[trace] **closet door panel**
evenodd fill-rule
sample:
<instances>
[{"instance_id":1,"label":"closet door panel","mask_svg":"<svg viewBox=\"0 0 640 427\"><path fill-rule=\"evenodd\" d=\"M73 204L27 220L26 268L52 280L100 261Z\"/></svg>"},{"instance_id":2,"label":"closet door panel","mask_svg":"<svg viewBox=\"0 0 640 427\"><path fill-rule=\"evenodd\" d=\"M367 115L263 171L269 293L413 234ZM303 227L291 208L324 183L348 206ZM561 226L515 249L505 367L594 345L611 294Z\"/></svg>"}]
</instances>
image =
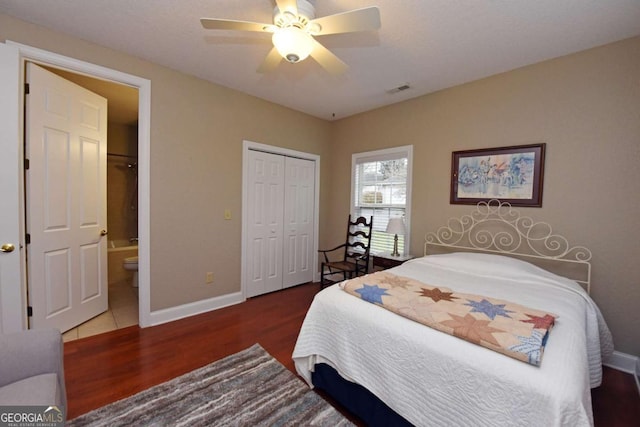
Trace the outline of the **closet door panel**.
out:
<instances>
[{"instance_id":1,"label":"closet door panel","mask_svg":"<svg viewBox=\"0 0 640 427\"><path fill-rule=\"evenodd\" d=\"M248 198L249 202L247 224L247 254L249 261L246 265L249 270L246 275L248 279L247 297L251 297L281 289L283 280L282 269L284 209L284 188L285 160L283 156L256 151L249 151L249 173Z\"/></svg>"},{"instance_id":2,"label":"closet door panel","mask_svg":"<svg viewBox=\"0 0 640 427\"><path fill-rule=\"evenodd\" d=\"M313 249L314 204L315 182L315 161L286 157L285 162L284 230L284 251L283 284L284 288L312 281L313 277L312 265Z\"/></svg>"}]
</instances>

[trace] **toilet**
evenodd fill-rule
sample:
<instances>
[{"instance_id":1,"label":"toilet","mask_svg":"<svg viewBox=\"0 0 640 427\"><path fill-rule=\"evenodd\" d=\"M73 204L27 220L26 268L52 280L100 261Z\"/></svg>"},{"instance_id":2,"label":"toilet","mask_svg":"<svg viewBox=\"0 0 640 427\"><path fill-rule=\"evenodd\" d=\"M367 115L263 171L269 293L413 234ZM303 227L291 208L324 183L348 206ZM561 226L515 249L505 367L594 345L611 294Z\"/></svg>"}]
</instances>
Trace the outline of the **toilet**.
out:
<instances>
[{"instance_id":1,"label":"toilet","mask_svg":"<svg viewBox=\"0 0 640 427\"><path fill-rule=\"evenodd\" d=\"M129 271L133 271L133 273L132 286L136 288L138 287L138 256L133 256L135 257L128 257L124 259L123 267L124 269Z\"/></svg>"}]
</instances>

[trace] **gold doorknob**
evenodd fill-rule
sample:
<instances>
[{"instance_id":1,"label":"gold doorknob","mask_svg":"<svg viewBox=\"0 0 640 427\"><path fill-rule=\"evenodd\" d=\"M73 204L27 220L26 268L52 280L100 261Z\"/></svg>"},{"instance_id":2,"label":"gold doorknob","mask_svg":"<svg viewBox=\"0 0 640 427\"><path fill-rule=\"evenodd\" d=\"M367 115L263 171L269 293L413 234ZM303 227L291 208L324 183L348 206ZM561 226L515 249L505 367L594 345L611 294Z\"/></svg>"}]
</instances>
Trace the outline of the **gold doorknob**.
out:
<instances>
[{"instance_id":1,"label":"gold doorknob","mask_svg":"<svg viewBox=\"0 0 640 427\"><path fill-rule=\"evenodd\" d=\"M108 231L103 229L102 231L101 229L100 235L102 236L106 236L108 233Z\"/></svg>"},{"instance_id":2,"label":"gold doorknob","mask_svg":"<svg viewBox=\"0 0 640 427\"><path fill-rule=\"evenodd\" d=\"M5 244L4 244L0 247L0 251L3 252L7 253L12 252L15 250L15 246L13 244L7 243Z\"/></svg>"}]
</instances>

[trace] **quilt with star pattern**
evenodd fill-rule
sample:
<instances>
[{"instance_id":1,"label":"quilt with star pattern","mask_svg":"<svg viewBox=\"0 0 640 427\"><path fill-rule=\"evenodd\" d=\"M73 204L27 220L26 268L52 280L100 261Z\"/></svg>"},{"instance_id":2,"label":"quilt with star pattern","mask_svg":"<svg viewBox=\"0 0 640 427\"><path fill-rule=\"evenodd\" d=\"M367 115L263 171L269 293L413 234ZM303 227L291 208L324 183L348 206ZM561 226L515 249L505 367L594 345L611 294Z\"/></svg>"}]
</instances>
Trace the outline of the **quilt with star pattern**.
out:
<instances>
[{"instance_id":1,"label":"quilt with star pattern","mask_svg":"<svg viewBox=\"0 0 640 427\"><path fill-rule=\"evenodd\" d=\"M483 296L456 292L446 287L426 284L410 278L400 276L384 271L374 273L348 280L340 285L349 294L437 330L460 338L535 366L540 366L544 350L550 331L557 317L556 315L502 300Z\"/></svg>"}]
</instances>

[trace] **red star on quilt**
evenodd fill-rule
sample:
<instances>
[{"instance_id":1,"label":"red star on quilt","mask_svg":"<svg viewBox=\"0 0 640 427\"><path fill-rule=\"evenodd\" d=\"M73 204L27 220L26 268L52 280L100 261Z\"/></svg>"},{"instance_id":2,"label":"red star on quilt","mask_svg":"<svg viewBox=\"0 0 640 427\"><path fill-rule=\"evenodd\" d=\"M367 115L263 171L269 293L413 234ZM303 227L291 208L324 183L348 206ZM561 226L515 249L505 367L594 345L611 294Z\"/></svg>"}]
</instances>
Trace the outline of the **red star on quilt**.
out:
<instances>
[{"instance_id":1,"label":"red star on quilt","mask_svg":"<svg viewBox=\"0 0 640 427\"><path fill-rule=\"evenodd\" d=\"M452 296L453 292L443 292L438 288L429 289L423 288L420 295L431 299L435 302L442 300L447 301L451 301L458 298Z\"/></svg>"},{"instance_id":2,"label":"red star on quilt","mask_svg":"<svg viewBox=\"0 0 640 427\"><path fill-rule=\"evenodd\" d=\"M532 323L534 326L534 328L545 329L549 329L553 325L555 321L555 317L547 314L543 317L535 316L524 313L531 319L527 320L521 320L521 322L526 323Z\"/></svg>"}]
</instances>

